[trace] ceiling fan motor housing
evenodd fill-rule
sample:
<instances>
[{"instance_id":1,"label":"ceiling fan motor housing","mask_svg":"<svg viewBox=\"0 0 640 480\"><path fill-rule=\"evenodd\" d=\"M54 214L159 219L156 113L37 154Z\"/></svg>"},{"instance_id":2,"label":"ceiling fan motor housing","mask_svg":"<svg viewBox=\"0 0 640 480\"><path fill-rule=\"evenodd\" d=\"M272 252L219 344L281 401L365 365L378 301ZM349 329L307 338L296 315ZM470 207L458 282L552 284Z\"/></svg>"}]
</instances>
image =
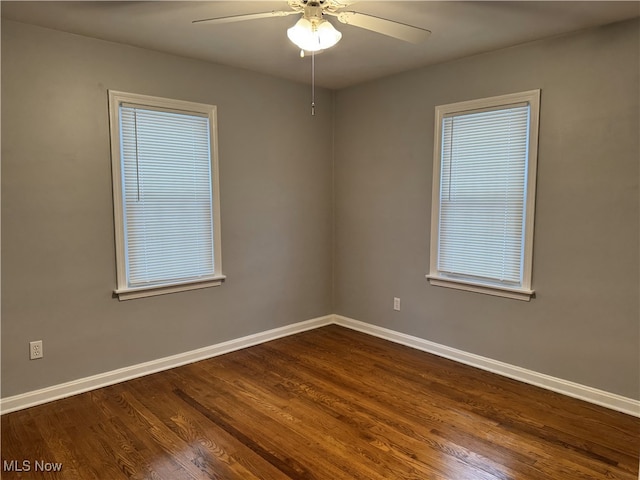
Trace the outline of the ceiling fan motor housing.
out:
<instances>
[{"instance_id":1,"label":"ceiling fan motor housing","mask_svg":"<svg viewBox=\"0 0 640 480\"><path fill-rule=\"evenodd\" d=\"M323 13L322 12L322 6L317 2L313 2L309 1L306 5L304 9L304 18L312 22L312 23L316 23L322 20Z\"/></svg>"}]
</instances>

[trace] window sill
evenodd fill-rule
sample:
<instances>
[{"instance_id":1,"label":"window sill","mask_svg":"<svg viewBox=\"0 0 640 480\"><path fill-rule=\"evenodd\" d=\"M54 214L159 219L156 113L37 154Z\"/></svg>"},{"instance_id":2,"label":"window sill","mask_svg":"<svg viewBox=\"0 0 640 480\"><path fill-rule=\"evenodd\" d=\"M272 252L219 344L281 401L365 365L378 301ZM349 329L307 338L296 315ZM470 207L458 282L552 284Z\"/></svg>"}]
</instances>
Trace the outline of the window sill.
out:
<instances>
[{"instance_id":1,"label":"window sill","mask_svg":"<svg viewBox=\"0 0 640 480\"><path fill-rule=\"evenodd\" d=\"M175 283L163 285L158 285L130 288L116 289L114 292L118 297L120 301L166 294L218 286L225 280L226 276L222 275L217 277L210 277L206 279L181 283Z\"/></svg>"},{"instance_id":2,"label":"window sill","mask_svg":"<svg viewBox=\"0 0 640 480\"><path fill-rule=\"evenodd\" d=\"M451 288L485 294L504 297L524 301L529 301L535 292L532 290L511 288L477 283L440 277L432 275L425 275L431 285Z\"/></svg>"}]
</instances>

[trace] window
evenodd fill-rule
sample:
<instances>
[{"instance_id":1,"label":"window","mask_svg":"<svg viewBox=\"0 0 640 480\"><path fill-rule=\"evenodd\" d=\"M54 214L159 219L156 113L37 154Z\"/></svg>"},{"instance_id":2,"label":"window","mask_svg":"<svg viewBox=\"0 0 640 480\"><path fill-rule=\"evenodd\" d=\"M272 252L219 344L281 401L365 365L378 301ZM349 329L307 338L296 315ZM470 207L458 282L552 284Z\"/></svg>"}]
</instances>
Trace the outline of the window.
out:
<instances>
[{"instance_id":1,"label":"window","mask_svg":"<svg viewBox=\"0 0 640 480\"><path fill-rule=\"evenodd\" d=\"M531 281L538 124L540 90L440 106L436 107L431 238L431 269L427 277L432 285L443 286L525 300L529 300L532 294Z\"/></svg>"},{"instance_id":2,"label":"window","mask_svg":"<svg viewBox=\"0 0 640 480\"><path fill-rule=\"evenodd\" d=\"M216 106L110 91L109 96L117 271L117 287L115 292L122 300L219 285L224 278L221 268L219 200L216 130Z\"/></svg>"}]
</instances>

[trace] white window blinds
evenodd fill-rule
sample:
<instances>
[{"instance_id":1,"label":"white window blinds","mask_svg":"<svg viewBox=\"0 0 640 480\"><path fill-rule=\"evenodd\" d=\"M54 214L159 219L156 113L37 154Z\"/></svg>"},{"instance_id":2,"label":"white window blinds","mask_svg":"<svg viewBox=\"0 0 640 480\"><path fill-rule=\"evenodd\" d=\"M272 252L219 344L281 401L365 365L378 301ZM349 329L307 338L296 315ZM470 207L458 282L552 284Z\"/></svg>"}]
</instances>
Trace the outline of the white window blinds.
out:
<instances>
[{"instance_id":1,"label":"white window blinds","mask_svg":"<svg viewBox=\"0 0 640 480\"><path fill-rule=\"evenodd\" d=\"M214 263L214 235L211 168L211 146L209 118L205 115L185 113L135 105L119 104L121 175L127 286L132 287L188 281L213 276L216 271Z\"/></svg>"},{"instance_id":2,"label":"white window blinds","mask_svg":"<svg viewBox=\"0 0 640 480\"><path fill-rule=\"evenodd\" d=\"M512 287L521 287L523 278L524 245L527 185L527 170L530 112L529 104L472 113L446 115L442 121L438 250L437 267L438 275L462 278Z\"/></svg>"}]
</instances>

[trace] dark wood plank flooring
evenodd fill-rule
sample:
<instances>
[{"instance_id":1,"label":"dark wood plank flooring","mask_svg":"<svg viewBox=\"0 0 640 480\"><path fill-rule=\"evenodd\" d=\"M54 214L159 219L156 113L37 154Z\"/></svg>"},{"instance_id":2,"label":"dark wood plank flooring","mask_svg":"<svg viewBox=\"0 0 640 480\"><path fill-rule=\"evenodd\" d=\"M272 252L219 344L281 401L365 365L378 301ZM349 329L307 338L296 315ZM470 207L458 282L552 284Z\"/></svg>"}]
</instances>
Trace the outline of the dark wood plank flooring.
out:
<instances>
[{"instance_id":1,"label":"dark wood plank flooring","mask_svg":"<svg viewBox=\"0 0 640 480\"><path fill-rule=\"evenodd\" d=\"M532 479L584 480L600 479L637 480L640 443L640 419L606 409L337 326L328 326L157 374L2 416L2 479L146 479L335 480L342 479L461 480ZM62 464L59 472L34 471L47 467L38 461ZM8 471L12 460L31 471Z\"/></svg>"}]
</instances>

